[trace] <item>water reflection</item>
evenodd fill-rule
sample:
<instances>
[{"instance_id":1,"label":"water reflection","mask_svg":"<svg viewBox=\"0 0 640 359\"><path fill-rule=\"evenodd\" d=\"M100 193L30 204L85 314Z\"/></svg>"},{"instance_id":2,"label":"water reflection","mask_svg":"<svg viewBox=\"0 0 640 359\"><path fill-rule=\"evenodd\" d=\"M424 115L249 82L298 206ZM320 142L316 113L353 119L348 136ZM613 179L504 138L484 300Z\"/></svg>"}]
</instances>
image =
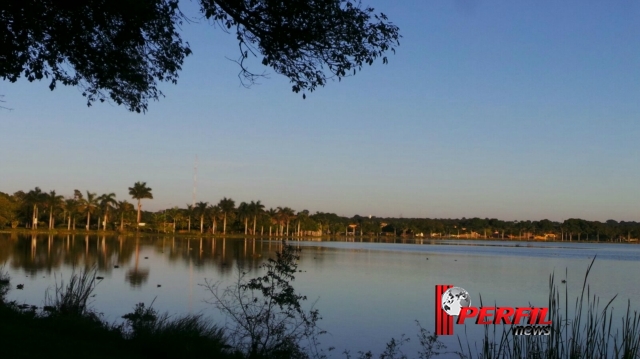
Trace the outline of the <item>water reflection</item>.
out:
<instances>
[{"instance_id":1,"label":"water reflection","mask_svg":"<svg viewBox=\"0 0 640 359\"><path fill-rule=\"evenodd\" d=\"M22 235L0 235L0 263L7 263L12 270L22 270L30 276L59 272L63 267L82 268L89 268L95 265L101 273L110 273L119 268L126 269L126 281L132 287L139 287L148 281L151 270L147 257L141 258L142 248L150 249L158 256L163 255L171 266L183 265L204 268L213 268L222 275L231 271L239 265L248 270L256 270L262 259L274 254L282 245L280 241L265 241L254 239L247 239L164 237L138 237L85 235L81 236L71 235L64 236L44 235L23 236Z\"/></svg>"},{"instance_id":2,"label":"water reflection","mask_svg":"<svg viewBox=\"0 0 640 359\"><path fill-rule=\"evenodd\" d=\"M149 268L139 269L139 260L140 252L139 248L140 246L139 242L139 238L135 238L135 262L134 267L127 271L126 280L130 283L132 287L138 287L145 283L149 276Z\"/></svg>"},{"instance_id":3,"label":"water reflection","mask_svg":"<svg viewBox=\"0 0 640 359\"><path fill-rule=\"evenodd\" d=\"M585 268L597 253L598 259L590 279L590 292L607 300L619 293L615 317L626 308L627 299L631 301L633 310L639 309L640 289L634 286L640 254L639 245L558 242L554 243L417 239L363 238L355 236L343 241L313 239L289 242L304 249L294 287L312 301L319 298L317 306L323 317L322 326L333 335L325 342L342 350L380 350L390 337L414 333L416 318L429 330L433 324L434 285L453 282L471 292L473 303L479 303L481 293L485 302L503 305L547 305L548 275L554 271L560 276L568 267L567 288L570 304L580 293ZM260 264L282 247L280 240L157 236L152 237L84 235L78 236L27 236L0 234L0 264L5 263L12 279L25 284L24 290L14 290L9 293L12 299L31 304L40 304L46 289L55 283L52 272L68 279L70 269L97 266L101 276L105 277L96 290L95 305L109 321L117 320L139 302L154 303L157 309L174 314L202 311L222 321L204 300L210 297L200 286L205 280L234 281L239 265L252 277ZM482 334L479 326L466 326L470 336ZM450 348L457 347L454 337L451 341Z\"/></svg>"}]
</instances>

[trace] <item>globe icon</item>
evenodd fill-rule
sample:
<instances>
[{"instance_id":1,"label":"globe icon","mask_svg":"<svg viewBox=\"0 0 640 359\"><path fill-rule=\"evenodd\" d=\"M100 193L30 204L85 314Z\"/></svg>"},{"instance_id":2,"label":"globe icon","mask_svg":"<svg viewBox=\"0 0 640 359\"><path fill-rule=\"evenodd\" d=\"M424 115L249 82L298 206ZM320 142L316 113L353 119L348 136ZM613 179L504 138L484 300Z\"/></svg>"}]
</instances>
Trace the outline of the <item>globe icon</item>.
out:
<instances>
[{"instance_id":1,"label":"globe icon","mask_svg":"<svg viewBox=\"0 0 640 359\"><path fill-rule=\"evenodd\" d=\"M464 289L460 287L451 287L442 295L441 300L442 309L450 316L455 316L459 315L461 308L470 306L471 302L469 293Z\"/></svg>"}]
</instances>

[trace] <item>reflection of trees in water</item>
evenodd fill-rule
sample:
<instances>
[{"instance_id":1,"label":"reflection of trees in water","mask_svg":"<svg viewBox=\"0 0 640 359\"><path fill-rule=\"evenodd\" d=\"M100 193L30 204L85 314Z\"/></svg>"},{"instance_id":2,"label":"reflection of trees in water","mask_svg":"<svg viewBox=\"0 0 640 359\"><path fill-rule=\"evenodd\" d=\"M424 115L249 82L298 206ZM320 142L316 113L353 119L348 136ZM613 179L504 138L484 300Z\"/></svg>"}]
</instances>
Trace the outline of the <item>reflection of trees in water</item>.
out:
<instances>
[{"instance_id":1,"label":"reflection of trees in water","mask_svg":"<svg viewBox=\"0 0 640 359\"><path fill-rule=\"evenodd\" d=\"M30 236L19 235L15 240L7 240L8 236L0 235L0 262L9 262L12 268L24 270L34 275L42 271L49 273L62 267L90 267L96 264L102 273L111 272L113 263L124 261L131 257L133 248L127 251L119 251L115 237L97 236L77 236L73 235L61 236L34 235Z\"/></svg>"},{"instance_id":2,"label":"reflection of trees in water","mask_svg":"<svg viewBox=\"0 0 640 359\"><path fill-rule=\"evenodd\" d=\"M6 251L10 253L10 265L13 269L21 269L33 276L42 271L50 273L62 264L62 258L53 244L54 240L53 236L25 236L24 238L15 240L13 250L10 248ZM8 258L3 260L9 260Z\"/></svg>"},{"instance_id":3,"label":"reflection of trees in water","mask_svg":"<svg viewBox=\"0 0 640 359\"><path fill-rule=\"evenodd\" d=\"M177 237L166 236L150 237L146 236L137 238L124 236L80 235L57 236L39 235L18 235L0 234L0 264L6 262L14 269L24 270L34 275L43 272L59 271L63 267L89 267L95 264L101 273L110 273L125 269L125 280L135 287L144 285L148 280L150 271L153 267L153 261L146 262L149 268L139 268L141 252L151 250L173 266L181 265L188 269L191 263L196 271L217 273L220 277L234 274L238 265L243 266L244 270L250 273L256 271L263 260L275 256L275 251L282 249L280 240L266 241L251 238L245 239L185 237ZM121 269L114 269L114 265L118 265Z\"/></svg>"},{"instance_id":4,"label":"reflection of trees in water","mask_svg":"<svg viewBox=\"0 0 640 359\"><path fill-rule=\"evenodd\" d=\"M134 267L127 271L126 277L126 281L130 283L132 287L139 287L143 284L148 280L149 273L149 269L139 269L139 264L140 246L139 242L140 242L138 237L136 237L135 242L135 260Z\"/></svg>"}]
</instances>

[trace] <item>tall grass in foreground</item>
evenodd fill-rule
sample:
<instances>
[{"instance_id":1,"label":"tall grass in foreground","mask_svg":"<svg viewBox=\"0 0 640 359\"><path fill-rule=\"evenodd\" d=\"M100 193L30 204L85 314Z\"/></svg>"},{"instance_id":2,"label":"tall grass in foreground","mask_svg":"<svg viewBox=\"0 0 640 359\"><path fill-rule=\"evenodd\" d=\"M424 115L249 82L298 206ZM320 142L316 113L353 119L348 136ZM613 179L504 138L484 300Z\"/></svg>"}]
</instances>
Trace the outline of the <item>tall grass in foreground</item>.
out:
<instances>
[{"instance_id":1,"label":"tall grass in foreground","mask_svg":"<svg viewBox=\"0 0 640 359\"><path fill-rule=\"evenodd\" d=\"M192 314L172 319L168 314L160 314L152 307L153 303L147 308L143 303L138 303L133 312L123 316L127 321L126 326L122 328L125 338L138 348L142 348L147 356L151 358L197 358L224 357L233 357L234 354L226 343L226 339L222 329L215 325L205 321L201 314Z\"/></svg>"},{"instance_id":2,"label":"tall grass in foreground","mask_svg":"<svg viewBox=\"0 0 640 359\"><path fill-rule=\"evenodd\" d=\"M535 336L513 335L512 328L504 325L501 334L497 330L497 326L493 324L493 331L487 325L481 347L473 351L468 342L466 350L460 341L461 352L455 353L462 358L480 358L484 359L497 358L538 358L553 359L567 358L571 359L584 358L613 358L628 359L640 357L640 317L636 310L632 313L628 301L626 314L622 319L621 326L615 329L612 306L615 296L600 309L600 298L591 295L587 280L595 260L595 256L586 270L580 297L576 299L574 318L568 321L568 291L565 286L563 303L555 279L555 273L549 276L549 313L552 323L550 336Z\"/></svg>"},{"instance_id":3,"label":"tall grass in foreground","mask_svg":"<svg viewBox=\"0 0 640 359\"><path fill-rule=\"evenodd\" d=\"M81 273L75 273L75 267L67 284L61 279L59 283L56 281L53 297L49 293L49 289L45 294L45 310L57 315L68 316L91 317L96 317L96 314L88 306L88 301L93 295L97 282L96 278L97 274L97 265L92 267L84 269Z\"/></svg>"},{"instance_id":4,"label":"tall grass in foreground","mask_svg":"<svg viewBox=\"0 0 640 359\"><path fill-rule=\"evenodd\" d=\"M0 268L0 305L2 305L5 301L5 297L8 292L10 288L10 279L8 273L4 271L4 266L3 264Z\"/></svg>"}]
</instances>

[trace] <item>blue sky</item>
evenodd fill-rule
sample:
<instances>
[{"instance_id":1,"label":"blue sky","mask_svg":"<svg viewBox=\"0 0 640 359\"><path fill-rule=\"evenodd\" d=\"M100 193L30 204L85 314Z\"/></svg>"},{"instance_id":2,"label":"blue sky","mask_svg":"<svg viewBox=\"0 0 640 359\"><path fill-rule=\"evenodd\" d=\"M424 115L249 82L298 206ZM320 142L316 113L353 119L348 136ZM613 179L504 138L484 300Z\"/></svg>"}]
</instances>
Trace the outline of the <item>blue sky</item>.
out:
<instances>
[{"instance_id":1,"label":"blue sky","mask_svg":"<svg viewBox=\"0 0 640 359\"><path fill-rule=\"evenodd\" d=\"M362 0L388 15L400 28L403 37L395 55L390 55L388 66L379 62L342 82L331 82L303 99L292 91L287 79L274 73L249 90L240 85L237 65L226 59L238 56L234 37L204 23L184 26L183 38L191 44L194 54L186 59L177 85L162 85L166 98L151 104L147 115L134 114L112 104L96 104L88 109L79 89L60 87L51 93L45 82L0 82L0 92L13 111L0 111L0 171L0 191L11 193L37 186L71 197L74 188L100 193L115 192L119 199L128 198L127 187L144 180L153 189L154 200L142 204L149 211L192 202L194 156L199 156L197 201L217 202L224 196L240 201L261 200L267 207L288 206L296 210L329 211L348 216L361 215L445 218L467 217L562 220L573 217L595 220L640 220L640 166L638 155L640 148L640 46L640 4L634 1L407 1ZM183 0L181 6L187 14L196 15L194 4ZM251 68L262 70L257 60Z\"/></svg>"}]
</instances>

